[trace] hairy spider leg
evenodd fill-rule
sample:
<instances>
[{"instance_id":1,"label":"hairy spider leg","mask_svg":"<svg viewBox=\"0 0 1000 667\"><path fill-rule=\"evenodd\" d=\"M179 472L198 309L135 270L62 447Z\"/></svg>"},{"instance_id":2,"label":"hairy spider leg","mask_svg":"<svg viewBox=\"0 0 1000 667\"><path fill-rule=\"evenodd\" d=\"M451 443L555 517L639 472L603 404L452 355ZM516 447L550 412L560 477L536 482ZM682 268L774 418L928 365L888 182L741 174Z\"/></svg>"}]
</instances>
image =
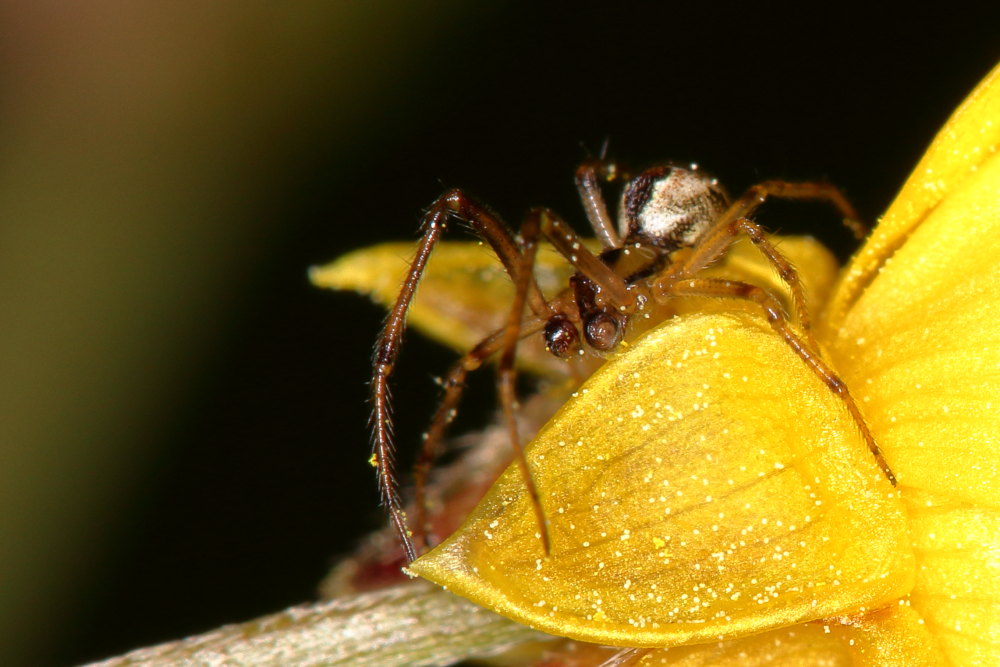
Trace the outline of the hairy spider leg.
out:
<instances>
[{"instance_id":1,"label":"hairy spider leg","mask_svg":"<svg viewBox=\"0 0 1000 667\"><path fill-rule=\"evenodd\" d=\"M452 218L466 221L492 248L510 275L516 276L523 259L516 242L502 222L485 207L474 201L460 190L452 189L442 195L434 202L425 215L422 225L423 235L408 273L376 344L373 363L372 394L373 451L383 505L387 507L391 522L410 561L416 558L416 554L407 525L394 468L395 450L389 383L401 347L407 312L431 253ZM528 305L536 315L541 317L548 313L548 306L533 278L529 279L527 299Z\"/></svg>"},{"instance_id":2,"label":"hairy spider leg","mask_svg":"<svg viewBox=\"0 0 1000 667\"><path fill-rule=\"evenodd\" d=\"M539 209L533 209L522 224L520 232L523 262L515 277L515 295L502 340L502 352L499 360L497 376L498 388L504 419L507 425L510 440L515 452L515 457L530 495L545 555L551 554L551 539L539 492L531 474L519 435L515 410L516 402L516 371L515 364L517 344L521 337L521 328L528 291L538 247L537 242L540 226L540 217L545 213Z\"/></svg>"},{"instance_id":3,"label":"hairy spider leg","mask_svg":"<svg viewBox=\"0 0 1000 667\"><path fill-rule=\"evenodd\" d=\"M515 295L505 326L489 335L452 365L442 383L444 393L424 438L414 471L415 503L417 518L414 542L419 546L426 546L427 524L427 507L426 484L434 460L439 456L446 429L453 419L463 392L468 374L480 368L489 357L499 352L497 387L503 415L515 456L531 498L546 554L550 552L550 542L548 528L537 487L529 470L518 431L515 410L516 402L516 348L520 339L538 333L544 326L545 320L536 317L524 322L524 309L533 274L542 210L536 209L530 212L520 228L522 262L515 274ZM556 313L550 308L548 317Z\"/></svg>"}]
</instances>

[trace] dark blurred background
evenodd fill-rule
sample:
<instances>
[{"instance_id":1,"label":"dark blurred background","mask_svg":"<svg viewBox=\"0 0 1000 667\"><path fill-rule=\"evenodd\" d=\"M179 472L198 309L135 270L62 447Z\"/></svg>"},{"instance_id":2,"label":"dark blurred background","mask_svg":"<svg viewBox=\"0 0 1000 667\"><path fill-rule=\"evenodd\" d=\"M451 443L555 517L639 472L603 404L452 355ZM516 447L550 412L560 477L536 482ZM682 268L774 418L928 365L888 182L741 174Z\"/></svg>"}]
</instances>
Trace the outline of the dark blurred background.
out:
<instances>
[{"instance_id":1,"label":"dark blurred background","mask_svg":"<svg viewBox=\"0 0 1000 667\"><path fill-rule=\"evenodd\" d=\"M532 205L547 204L583 226L571 179L575 164L609 138L612 156L639 166L662 159L696 160L737 191L763 178L828 179L842 186L869 220L883 211L943 120L998 59L997 16L907 7L905 14L852 13L846 8L751 5L739 10L685 3L378 2L63 3L16 0L0 5L0 427L0 663L66 666L282 609L309 598L335 557L382 520L369 467L366 399L370 352L383 313L360 296L317 291L306 280L306 268L368 243L414 238L421 210L446 186L464 186L515 221ZM402 446L413 445L433 406L430 374L442 372L452 355L412 335L406 348L397 391ZM774 206L760 220L793 232L812 231L846 255L852 242L828 211Z\"/></svg>"}]
</instances>

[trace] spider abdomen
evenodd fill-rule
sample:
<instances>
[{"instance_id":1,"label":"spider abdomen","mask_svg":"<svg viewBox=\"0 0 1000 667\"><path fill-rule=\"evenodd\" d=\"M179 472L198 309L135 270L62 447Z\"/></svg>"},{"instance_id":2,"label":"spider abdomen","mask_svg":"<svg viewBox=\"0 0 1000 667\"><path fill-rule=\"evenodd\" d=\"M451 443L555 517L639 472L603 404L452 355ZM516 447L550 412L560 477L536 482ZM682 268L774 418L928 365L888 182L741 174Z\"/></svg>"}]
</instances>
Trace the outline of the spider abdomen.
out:
<instances>
[{"instance_id":1,"label":"spider abdomen","mask_svg":"<svg viewBox=\"0 0 1000 667\"><path fill-rule=\"evenodd\" d=\"M626 244L633 242L651 244L669 251L694 245L700 235L719 219L729 205L728 195L716 179L702 172L695 165L689 168L675 165L665 165L646 170L633 179L625 189L619 211L619 230Z\"/></svg>"}]
</instances>

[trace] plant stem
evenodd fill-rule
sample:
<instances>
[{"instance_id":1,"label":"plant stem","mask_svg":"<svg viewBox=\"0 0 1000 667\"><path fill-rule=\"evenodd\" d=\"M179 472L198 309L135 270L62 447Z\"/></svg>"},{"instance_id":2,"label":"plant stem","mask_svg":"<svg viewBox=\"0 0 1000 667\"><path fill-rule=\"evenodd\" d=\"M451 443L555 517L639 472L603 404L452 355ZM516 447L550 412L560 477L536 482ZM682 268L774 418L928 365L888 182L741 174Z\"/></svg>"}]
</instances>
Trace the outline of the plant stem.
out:
<instances>
[{"instance_id":1,"label":"plant stem","mask_svg":"<svg viewBox=\"0 0 1000 667\"><path fill-rule=\"evenodd\" d=\"M422 581L416 581L387 589L296 607L245 623L225 626L201 635L142 649L88 667L120 667L138 665L150 667L213 665L249 667L299 667L324 665L381 666L405 665L420 666L446 666L465 658L494 655L523 642L545 640L549 637L506 619Z\"/></svg>"}]
</instances>

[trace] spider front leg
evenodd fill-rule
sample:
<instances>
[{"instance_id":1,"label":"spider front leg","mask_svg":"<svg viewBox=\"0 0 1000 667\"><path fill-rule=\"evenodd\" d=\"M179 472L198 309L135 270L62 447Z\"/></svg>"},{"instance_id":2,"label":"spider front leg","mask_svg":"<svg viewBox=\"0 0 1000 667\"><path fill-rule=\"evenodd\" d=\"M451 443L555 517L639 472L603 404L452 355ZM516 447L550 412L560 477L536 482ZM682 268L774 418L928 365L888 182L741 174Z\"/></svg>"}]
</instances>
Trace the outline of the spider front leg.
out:
<instances>
[{"instance_id":1,"label":"spider front leg","mask_svg":"<svg viewBox=\"0 0 1000 667\"><path fill-rule=\"evenodd\" d=\"M511 276L517 276L523 261L518 245L504 224L485 207L477 203L459 190L451 190L437 199L425 215L422 225L423 235L409 271L377 342L373 361L372 394L373 453L383 505L387 508L391 522L410 561L414 560L416 554L406 521L394 467L394 449L389 380L399 355L408 309L432 251L452 218L466 221L492 248ZM526 300L532 311L541 317L548 312L548 306L533 278L528 277Z\"/></svg>"},{"instance_id":2,"label":"spider front leg","mask_svg":"<svg viewBox=\"0 0 1000 667\"><path fill-rule=\"evenodd\" d=\"M792 330L783 313L779 301L770 293L761 287L744 282L712 278L679 278L668 276L656 280L652 286L653 297L662 300L674 297L690 296L731 298L754 302L763 310L769 324L784 340L788 345L846 406L866 444L883 473L892 484L896 484L895 476L885 460L858 406L845 384L820 356L816 348L808 344Z\"/></svg>"},{"instance_id":3,"label":"spider front leg","mask_svg":"<svg viewBox=\"0 0 1000 667\"><path fill-rule=\"evenodd\" d=\"M417 515L415 541L419 546L425 546L428 532L426 487L430 470L435 459L439 456L446 429L454 418L469 373L478 369L491 357L499 352L497 383L497 391L512 447L534 507L545 552L550 553L550 543L547 526L538 491L528 467L520 440L515 413L516 400L516 347L521 338L537 333L544 328L545 320L536 317L523 325L525 304L533 281L533 269L537 250L540 210L533 210L520 228L522 260L514 275L515 295L505 326L484 339L454 364L442 382L444 393L424 438L420 453L414 467L415 509ZM555 313L546 305L546 319Z\"/></svg>"}]
</instances>

